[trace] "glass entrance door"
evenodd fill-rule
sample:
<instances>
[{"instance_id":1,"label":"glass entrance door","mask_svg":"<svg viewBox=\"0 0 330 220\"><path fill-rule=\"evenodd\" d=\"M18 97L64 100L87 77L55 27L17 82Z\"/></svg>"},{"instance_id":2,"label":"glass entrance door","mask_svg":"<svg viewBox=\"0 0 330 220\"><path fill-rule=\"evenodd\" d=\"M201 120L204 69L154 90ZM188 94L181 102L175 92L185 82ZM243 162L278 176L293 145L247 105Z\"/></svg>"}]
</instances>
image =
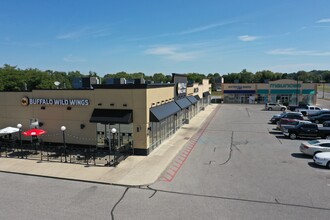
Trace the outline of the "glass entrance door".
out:
<instances>
[{"instance_id":1,"label":"glass entrance door","mask_svg":"<svg viewBox=\"0 0 330 220\"><path fill-rule=\"evenodd\" d=\"M280 99L280 100L282 104L285 103L289 103L289 96L284 96L282 95Z\"/></svg>"}]
</instances>

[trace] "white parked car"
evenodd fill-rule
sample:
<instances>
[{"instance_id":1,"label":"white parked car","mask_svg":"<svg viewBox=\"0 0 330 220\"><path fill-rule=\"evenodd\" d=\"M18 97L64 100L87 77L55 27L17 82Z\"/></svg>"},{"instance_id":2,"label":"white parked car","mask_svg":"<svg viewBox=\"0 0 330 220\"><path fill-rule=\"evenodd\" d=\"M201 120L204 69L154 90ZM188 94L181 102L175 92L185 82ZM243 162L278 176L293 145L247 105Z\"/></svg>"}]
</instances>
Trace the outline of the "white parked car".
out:
<instances>
[{"instance_id":1,"label":"white parked car","mask_svg":"<svg viewBox=\"0 0 330 220\"><path fill-rule=\"evenodd\" d=\"M330 140L326 139L321 139L317 140L314 140L302 142L300 146L300 151L305 154L313 156L318 153L323 152L330 152Z\"/></svg>"},{"instance_id":2,"label":"white parked car","mask_svg":"<svg viewBox=\"0 0 330 220\"><path fill-rule=\"evenodd\" d=\"M270 111L273 110L284 111L288 108L286 106L276 103L267 103L265 107L265 109Z\"/></svg>"},{"instance_id":3,"label":"white parked car","mask_svg":"<svg viewBox=\"0 0 330 220\"><path fill-rule=\"evenodd\" d=\"M327 166L325 167L330 168L330 152L321 152L323 153L319 153L313 156L315 157L313 157L314 163L315 163L322 166Z\"/></svg>"}]
</instances>

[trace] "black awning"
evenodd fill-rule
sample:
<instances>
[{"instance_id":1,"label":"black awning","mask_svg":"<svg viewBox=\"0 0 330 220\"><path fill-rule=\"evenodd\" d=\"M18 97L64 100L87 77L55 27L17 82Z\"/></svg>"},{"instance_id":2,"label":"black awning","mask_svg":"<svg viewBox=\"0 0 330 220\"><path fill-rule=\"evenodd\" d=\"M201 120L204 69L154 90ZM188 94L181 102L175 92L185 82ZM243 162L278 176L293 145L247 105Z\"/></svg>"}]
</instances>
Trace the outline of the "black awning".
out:
<instances>
[{"instance_id":1,"label":"black awning","mask_svg":"<svg viewBox=\"0 0 330 220\"><path fill-rule=\"evenodd\" d=\"M190 105L191 107L191 103L186 97L175 101L179 106L181 109L185 109L189 107Z\"/></svg>"},{"instance_id":2,"label":"black awning","mask_svg":"<svg viewBox=\"0 0 330 220\"><path fill-rule=\"evenodd\" d=\"M203 92L203 97L207 97L207 96L211 95L209 91L205 92Z\"/></svg>"},{"instance_id":3,"label":"black awning","mask_svg":"<svg viewBox=\"0 0 330 220\"><path fill-rule=\"evenodd\" d=\"M200 99L199 95L195 95L194 97L198 100L200 100Z\"/></svg>"},{"instance_id":4,"label":"black awning","mask_svg":"<svg viewBox=\"0 0 330 220\"><path fill-rule=\"evenodd\" d=\"M187 96L187 99L193 104L197 103L199 101L193 96Z\"/></svg>"},{"instance_id":5,"label":"black awning","mask_svg":"<svg viewBox=\"0 0 330 220\"><path fill-rule=\"evenodd\" d=\"M96 123L115 124L129 124L133 122L133 119L132 110L128 110L126 109L122 110L118 109L94 109L94 110L90 119L90 122Z\"/></svg>"},{"instance_id":6,"label":"black awning","mask_svg":"<svg viewBox=\"0 0 330 220\"><path fill-rule=\"evenodd\" d=\"M164 119L180 111L181 110L179 106L174 102L170 102L162 105L151 108L150 109L150 122L159 122Z\"/></svg>"}]
</instances>

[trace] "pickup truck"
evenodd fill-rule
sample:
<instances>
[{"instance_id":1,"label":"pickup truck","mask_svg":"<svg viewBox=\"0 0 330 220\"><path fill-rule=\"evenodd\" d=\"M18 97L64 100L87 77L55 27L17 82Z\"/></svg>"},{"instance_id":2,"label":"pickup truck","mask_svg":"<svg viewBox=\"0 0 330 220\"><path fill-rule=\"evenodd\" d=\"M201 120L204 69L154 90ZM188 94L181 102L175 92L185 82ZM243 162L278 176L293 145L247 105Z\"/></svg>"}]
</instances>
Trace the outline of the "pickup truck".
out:
<instances>
[{"instance_id":1,"label":"pickup truck","mask_svg":"<svg viewBox=\"0 0 330 220\"><path fill-rule=\"evenodd\" d=\"M322 110L329 110L327 109L323 109L317 106L307 106L307 108L298 108L294 111L299 112L300 112L305 116L307 115L316 113Z\"/></svg>"},{"instance_id":2,"label":"pickup truck","mask_svg":"<svg viewBox=\"0 0 330 220\"><path fill-rule=\"evenodd\" d=\"M308 104L304 104L302 103L298 105L290 105L288 106L288 110L293 111L294 111L299 108L302 109L308 109L306 108L310 105Z\"/></svg>"},{"instance_id":3,"label":"pickup truck","mask_svg":"<svg viewBox=\"0 0 330 220\"><path fill-rule=\"evenodd\" d=\"M328 127L318 127L318 125L314 123L307 123L309 124L304 123L302 124L300 124L294 127L284 128L283 130L283 134L291 139L295 139L298 137L309 137L316 138L320 137L321 138L330 139L330 128Z\"/></svg>"}]
</instances>

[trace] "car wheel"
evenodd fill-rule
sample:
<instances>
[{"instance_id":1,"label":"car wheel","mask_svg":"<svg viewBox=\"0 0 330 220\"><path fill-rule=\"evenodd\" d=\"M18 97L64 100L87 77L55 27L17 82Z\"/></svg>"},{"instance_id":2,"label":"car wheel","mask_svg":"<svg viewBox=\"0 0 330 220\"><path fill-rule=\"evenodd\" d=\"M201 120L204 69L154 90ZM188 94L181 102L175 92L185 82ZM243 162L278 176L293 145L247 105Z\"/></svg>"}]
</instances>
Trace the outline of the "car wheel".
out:
<instances>
[{"instance_id":1,"label":"car wheel","mask_svg":"<svg viewBox=\"0 0 330 220\"><path fill-rule=\"evenodd\" d=\"M328 139L329 140L330 139L330 135L328 135L324 137L326 138L324 139Z\"/></svg>"},{"instance_id":2,"label":"car wheel","mask_svg":"<svg viewBox=\"0 0 330 220\"><path fill-rule=\"evenodd\" d=\"M267 109L270 111L273 109L270 107Z\"/></svg>"},{"instance_id":3,"label":"car wheel","mask_svg":"<svg viewBox=\"0 0 330 220\"><path fill-rule=\"evenodd\" d=\"M317 153L321 153L322 152L318 151L314 153L313 156L314 157Z\"/></svg>"},{"instance_id":4,"label":"car wheel","mask_svg":"<svg viewBox=\"0 0 330 220\"><path fill-rule=\"evenodd\" d=\"M289 137L291 138L289 139L293 139L292 140L297 138L297 135L294 133L290 133Z\"/></svg>"},{"instance_id":5,"label":"car wheel","mask_svg":"<svg viewBox=\"0 0 330 220\"><path fill-rule=\"evenodd\" d=\"M329 170L330 168L330 161L329 161L326 166Z\"/></svg>"},{"instance_id":6,"label":"car wheel","mask_svg":"<svg viewBox=\"0 0 330 220\"><path fill-rule=\"evenodd\" d=\"M281 111L285 111L285 108L281 108Z\"/></svg>"},{"instance_id":7,"label":"car wheel","mask_svg":"<svg viewBox=\"0 0 330 220\"><path fill-rule=\"evenodd\" d=\"M304 114L302 115L305 116L307 115L307 112L304 111L300 113Z\"/></svg>"}]
</instances>

